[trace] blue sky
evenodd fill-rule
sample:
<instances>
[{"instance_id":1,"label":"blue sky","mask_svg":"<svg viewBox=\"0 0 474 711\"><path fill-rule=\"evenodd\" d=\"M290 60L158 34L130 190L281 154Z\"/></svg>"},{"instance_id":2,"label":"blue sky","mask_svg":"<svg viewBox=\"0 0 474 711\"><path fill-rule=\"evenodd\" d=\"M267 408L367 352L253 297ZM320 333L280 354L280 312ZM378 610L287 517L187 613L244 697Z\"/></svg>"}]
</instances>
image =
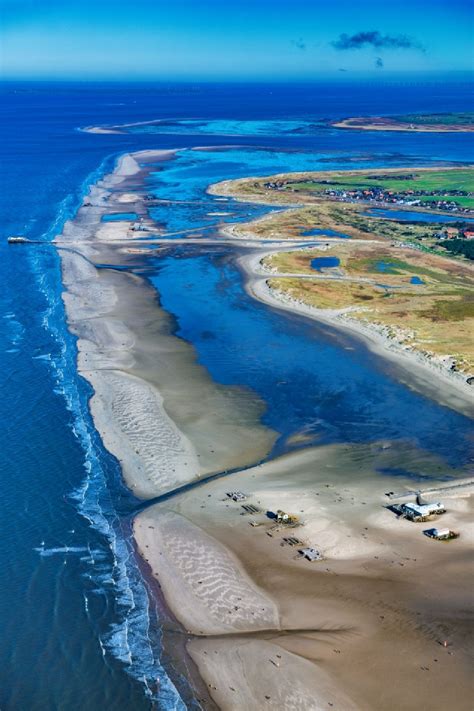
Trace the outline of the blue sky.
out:
<instances>
[{"instance_id":1,"label":"blue sky","mask_svg":"<svg viewBox=\"0 0 474 711\"><path fill-rule=\"evenodd\" d=\"M2 33L0 56L2 76L8 78L33 78L199 80L297 79L308 80L330 76L383 75L401 73L473 71L473 12L471 2L464 0L272 0L81 0L0 0Z\"/></svg>"}]
</instances>

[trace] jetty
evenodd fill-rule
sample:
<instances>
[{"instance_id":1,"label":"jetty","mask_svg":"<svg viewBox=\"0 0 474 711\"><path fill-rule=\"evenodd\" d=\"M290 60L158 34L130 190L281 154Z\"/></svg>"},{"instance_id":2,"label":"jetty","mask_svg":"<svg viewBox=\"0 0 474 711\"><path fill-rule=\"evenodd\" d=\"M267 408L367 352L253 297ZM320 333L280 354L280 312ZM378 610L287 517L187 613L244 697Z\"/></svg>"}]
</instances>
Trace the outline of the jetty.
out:
<instances>
[{"instance_id":1,"label":"jetty","mask_svg":"<svg viewBox=\"0 0 474 711\"><path fill-rule=\"evenodd\" d=\"M30 242L30 240L23 236L19 235L12 235L7 238L7 242L10 244L26 243Z\"/></svg>"}]
</instances>

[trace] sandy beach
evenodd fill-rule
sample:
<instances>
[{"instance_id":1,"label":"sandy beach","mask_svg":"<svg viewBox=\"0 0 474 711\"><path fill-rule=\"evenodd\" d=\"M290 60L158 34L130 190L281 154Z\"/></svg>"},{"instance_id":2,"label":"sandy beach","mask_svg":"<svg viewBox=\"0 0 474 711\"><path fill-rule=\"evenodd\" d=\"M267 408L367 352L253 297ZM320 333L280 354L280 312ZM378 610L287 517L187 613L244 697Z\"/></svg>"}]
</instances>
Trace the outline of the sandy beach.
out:
<instances>
[{"instance_id":1,"label":"sandy beach","mask_svg":"<svg viewBox=\"0 0 474 711\"><path fill-rule=\"evenodd\" d=\"M427 708L441 709L448 701L453 680L468 693L469 627L463 611L469 599L469 550L472 543L472 484L440 494L448 510L441 523L462 531L462 537L452 545L435 543L421 533L427 526L398 519L387 507L391 502L386 491L409 492L411 481L377 476L375 468L405 459L426 467L425 454L387 442L377 447L336 446L304 450L212 482L149 508L135 520L135 538L174 612L191 635L187 648L208 684L211 695L221 709L271 708L276 701L297 709L324 708L331 704L340 709L420 708L414 691L422 684ZM299 515L302 526L277 530L268 513L281 508ZM289 535L299 538L303 545L315 547L323 553L323 560L312 563L298 555L298 548L284 542ZM231 501L225 492L238 489L261 511L245 516L240 503ZM458 707L467 711L469 693ZM449 648L441 646L449 638Z\"/></svg>"},{"instance_id":2,"label":"sandy beach","mask_svg":"<svg viewBox=\"0 0 474 711\"><path fill-rule=\"evenodd\" d=\"M70 329L77 337L79 373L94 387L89 407L105 446L119 460L126 484L137 497L148 500L175 491L172 497L144 508L133 520L134 539L147 570L157 583L186 640L188 652L203 679L213 703L225 711L279 708L309 711L331 708L341 711L420 710L419 691L422 687L424 708L440 711L450 705L453 685L464 692L456 711L468 711L472 683L469 675L470 595L471 572L468 561L473 538L471 484L433 494L442 497L447 509L439 524L462 532L460 538L445 544L422 535L427 526L399 519L387 506L413 494L413 479L381 473L406 467L416 475L458 479L469 472L454 470L409 442L378 442L367 445L334 445L303 449L258 465L270 452L277 434L260 423L264 404L247 390L217 384L197 361L193 346L174 335L172 318L161 307L156 290L130 267L158 245L160 233L148 215L144 198L145 172L159 161L172 159L173 151L147 152L122 157L113 173L92 187L75 219L67 224L57 242L62 261L65 305ZM397 378L455 409L468 408L464 390L430 371L410 355L387 349L382 337L364 334L376 352L392 358ZM294 303L283 303L266 285L267 276L259 272L262 253L253 242L252 253L240 260L250 294L274 308L312 315ZM124 205L135 213L141 229L134 229L134 220L102 221L102 215L122 211ZM295 528L276 527L275 516L279 508L299 517ZM308 547L317 549L323 559L311 563L298 552ZM352 328L329 315L325 315L332 327ZM236 503L226 494L239 490L247 497ZM252 503L255 513L247 514L241 504ZM295 441L304 446L304 433L295 433ZM148 244L141 240L144 230L153 239ZM208 480L215 471L224 476Z\"/></svg>"},{"instance_id":3,"label":"sandy beach","mask_svg":"<svg viewBox=\"0 0 474 711\"><path fill-rule=\"evenodd\" d=\"M128 204L147 223L140 164L171 159L172 151L147 151L136 155L122 157L113 173L91 189L74 221L67 223L57 242L60 246L65 291L63 295L70 327L78 339L78 364L80 373L93 385L94 393L90 405L95 422L107 448L119 459L127 485L141 498L153 498L195 479L222 470L240 467L262 458L270 449L276 435L258 423L263 405L247 391L215 385L205 369L196 363L192 347L172 335L172 321L159 307L154 290L142 279L129 272L96 268L95 264L126 264L134 257L119 243L134 241L141 233L132 231L130 221L101 222L101 216L107 212L120 212L119 205Z\"/></svg>"}]
</instances>

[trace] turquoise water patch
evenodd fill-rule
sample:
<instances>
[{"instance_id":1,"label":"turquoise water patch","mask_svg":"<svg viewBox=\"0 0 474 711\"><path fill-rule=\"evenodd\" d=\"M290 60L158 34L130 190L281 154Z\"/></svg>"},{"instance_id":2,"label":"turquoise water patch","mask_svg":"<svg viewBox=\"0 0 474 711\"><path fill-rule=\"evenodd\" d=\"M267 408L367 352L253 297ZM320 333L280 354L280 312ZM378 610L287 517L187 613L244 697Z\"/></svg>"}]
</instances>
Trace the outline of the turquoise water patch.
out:
<instances>
[{"instance_id":1,"label":"turquoise water patch","mask_svg":"<svg viewBox=\"0 0 474 711\"><path fill-rule=\"evenodd\" d=\"M279 135L283 136L312 135L323 127L325 122L310 122L303 120L243 120L223 119L201 120L196 119L172 120L153 121L153 122L121 126L122 130L132 133L187 135L212 135L235 136L254 136L263 135L270 136Z\"/></svg>"},{"instance_id":2,"label":"turquoise water patch","mask_svg":"<svg viewBox=\"0 0 474 711\"><path fill-rule=\"evenodd\" d=\"M421 285L425 284L425 283L421 278L417 276L413 276L410 280L411 285L412 284Z\"/></svg>"},{"instance_id":3,"label":"turquoise water patch","mask_svg":"<svg viewBox=\"0 0 474 711\"><path fill-rule=\"evenodd\" d=\"M327 256L323 257L318 257L311 260L311 267L317 271L320 271L325 268L333 268L339 266L340 262L339 258L332 256Z\"/></svg>"},{"instance_id":4,"label":"turquoise water patch","mask_svg":"<svg viewBox=\"0 0 474 711\"><path fill-rule=\"evenodd\" d=\"M133 212L126 212L122 213L116 213L106 214L102 216L102 222L126 221L133 221L138 218L137 214Z\"/></svg>"},{"instance_id":5,"label":"turquoise water patch","mask_svg":"<svg viewBox=\"0 0 474 711\"><path fill-rule=\"evenodd\" d=\"M262 205L231 200L226 201L226 210L231 207L233 214L229 216L208 215L213 212L219 212L223 204L218 197L207 193L208 186L223 179L235 179L254 175L263 176L291 170L302 171L313 169L318 155L308 151L302 151L291 153L281 150L270 151L249 147L239 147L230 149L202 150L184 149L179 151L173 161L166 163L166 169L150 173L147 185L147 190L165 202L150 209L150 216L164 229L172 234L188 229L191 225L196 228L216 226L223 222L235 222L250 221L270 212L283 209L269 205Z\"/></svg>"}]
</instances>

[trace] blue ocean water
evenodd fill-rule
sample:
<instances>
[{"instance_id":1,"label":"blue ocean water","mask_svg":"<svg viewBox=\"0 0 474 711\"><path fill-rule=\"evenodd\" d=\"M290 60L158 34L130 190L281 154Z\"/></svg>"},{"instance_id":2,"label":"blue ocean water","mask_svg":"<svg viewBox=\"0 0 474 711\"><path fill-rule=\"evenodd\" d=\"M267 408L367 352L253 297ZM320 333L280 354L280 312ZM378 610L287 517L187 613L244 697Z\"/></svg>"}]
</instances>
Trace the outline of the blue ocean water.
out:
<instances>
[{"instance_id":1,"label":"blue ocean water","mask_svg":"<svg viewBox=\"0 0 474 711\"><path fill-rule=\"evenodd\" d=\"M219 85L193 86L3 83L1 90L2 159L0 267L3 287L0 296L2 326L0 420L2 428L0 505L4 524L0 552L0 620L2 631L0 709L128 710L197 708L184 679L163 665L159 621L164 613L150 605L146 583L140 573L129 538L129 514L135 502L122 485L117 463L103 448L88 413L89 386L76 374L76 344L67 331L61 297L59 257L48 243L77 208L88 185L110 169L121 152L151 147L225 146L237 129L239 148L220 152L186 151L151 179L161 197L187 199L192 205L156 210L155 216L171 233L198 225L213 229L218 222L257 215L259 208L225 203L204 204L206 183L233 177L306 167L379 166L466 160L473 150L468 136L364 133L314 127L318 119L343 115L465 109L466 86L453 84L389 85L231 86ZM427 449L459 465L466 457L467 420L402 388L382 369L369 373L363 349L352 359L343 357L333 337L299 319L291 321L243 298L240 277L225 253L166 256L152 279L162 291L163 303L177 319L177 334L194 344L198 358L218 381L253 387L268 403L265 420L284 435L308 425L324 439L360 441L361 422L370 437L415 437ZM183 125L174 132L138 131L104 135L81 132L80 127L178 118ZM45 245L6 247L5 236L20 233ZM180 264L175 276L195 299L183 300L170 280L171 264ZM291 366L289 338L297 338L306 350ZM319 369L315 386L301 402L295 398ZM413 408L422 414L417 432L407 431ZM342 369L322 372L338 353ZM239 332L251 338L248 351L240 348ZM451 451L441 445L440 431L450 435ZM256 356L265 336L271 348ZM216 339L204 338L203 323ZM341 381L354 383L348 393L341 386ZM230 210L231 217L208 213ZM221 312L209 296L220 299Z\"/></svg>"}]
</instances>

